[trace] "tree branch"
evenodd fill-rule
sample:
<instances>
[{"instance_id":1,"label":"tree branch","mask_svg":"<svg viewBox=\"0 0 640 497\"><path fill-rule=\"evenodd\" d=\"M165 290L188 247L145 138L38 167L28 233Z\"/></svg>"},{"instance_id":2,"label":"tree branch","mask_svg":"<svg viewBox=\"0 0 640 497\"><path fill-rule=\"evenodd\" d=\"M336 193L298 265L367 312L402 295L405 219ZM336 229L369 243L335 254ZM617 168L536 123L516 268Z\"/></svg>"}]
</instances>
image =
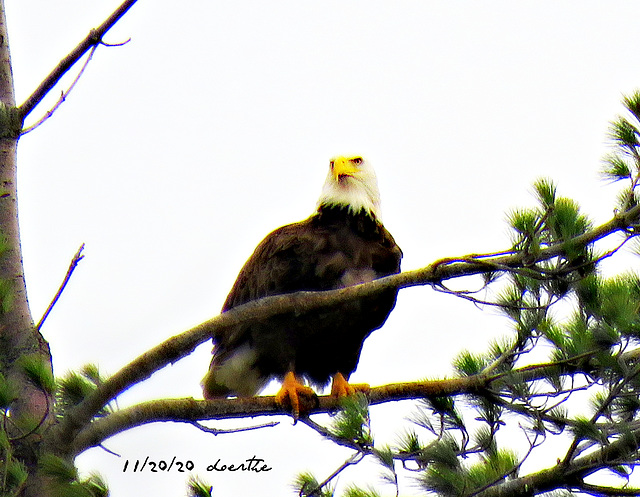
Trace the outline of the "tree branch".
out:
<instances>
[{"instance_id":1,"label":"tree branch","mask_svg":"<svg viewBox=\"0 0 640 497\"><path fill-rule=\"evenodd\" d=\"M256 396L252 397L231 399L197 400L192 398L153 400L122 409L95 420L76 435L71 452L76 455L89 448L100 444L109 437L133 427L154 422L174 421L192 423L196 421L244 417L281 415L286 414L276 402L274 396ZM535 367L527 366L502 374L481 374L459 378L397 383L371 388L367 396L370 406L387 402L422 398L471 394L486 391L494 387L500 388L500 384L511 383L516 376L521 381L533 381L545 378L549 371L565 366L575 372L574 362L587 356L582 354L571 359L538 365ZM307 415L334 412L340 408L340 402L335 396L318 396L318 404L307 411Z\"/></svg>"},{"instance_id":2,"label":"tree branch","mask_svg":"<svg viewBox=\"0 0 640 497\"><path fill-rule=\"evenodd\" d=\"M589 485L584 483L581 479L609 465L621 464L619 460L637 452L640 447L640 429L630 432L613 442L584 456L575 459L568 465L564 467L560 464L533 474L507 481L484 491L477 497L525 497L560 488L571 488L585 491ZM612 493L620 489L612 488L610 495L634 495L627 493ZM604 493L600 495L608 495Z\"/></svg>"},{"instance_id":3,"label":"tree branch","mask_svg":"<svg viewBox=\"0 0 640 497\"><path fill-rule=\"evenodd\" d=\"M612 220L590 231L565 242L540 250L533 261L531 255L522 252L494 257L479 255L441 259L421 269L396 274L367 283L329 291L317 292L305 292L267 297L234 308L176 336L172 337L138 357L107 380L82 402L67 413L57 428L61 446L68 446L76 433L86 425L112 399L132 385L150 377L155 371L189 354L199 345L221 331L235 326L265 320L274 316L294 313L299 316L317 309L324 308L387 290L439 283L448 279L493 271L497 268L504 271L510 268L531 267L535 264L562 255L569 242L573 248L586 246L619 230L629 230L640 215L640 205L622 213L616 214Z\"/></svg>"},{"instance_id":4,"label":"tree branch","mask_svg":"<svg viewBox=\"0 0 640 497\"><path fill-rule=\"evenodd\" d=\"M605 496L624 496L629 497L636 496L640 495L640 488L621 488L607 487L583 483L579 487L580 490L589 494L600 497Z\"/></svg>"},{"instance_id":5,"label":"tree branch","mask_svg":"<svg viewBox=\"0 0 640 497\"><path fill-rule=\"evenodd\" d=\"M69 281L75 269L80 261L85 257L81 254L84 248L84 242L74 255L71 261L66 274L60 286L53 299L49 305L45 312L36 326L36 330L39 331L53 308L59 299L61 295Z\"/></svg>"},{"instance_id":6,"label":"tree branch","mask_svg":"<svg viewBox=\"0 0 640 497\"><path fill-rule=\"evenodd\" d=\"M192 423L196 421L232 418L236 417L285 415L273 396L257 396L244 398L207 400L198 400L191 398L147 401L112 413L102 418L95 420L78 433L73 441L71 453L76 455L89 448L98 445L112 435L137 426L154 422L174 421ZM391 384L373 388L369 391L368 398L371 405L387 402L434 396L457 395L478 391L492 381L482 375L472 377ZM336 397L328 395L318 397L318 405L307 412L313 414L332 412L340 409L340 402Z\"/></svg>"},{"instance_id":7,"label":"tree branch","mask_svg":"<svg viewBox=\"0 0 640 497\"><path fill-rule=\"evenodd\" d=\"M48 111L36 122L27 128L23 128L20 134L22 136L35 130L50 118L52 117L55 112L66 100L68 96L80 79L90 62L97 47L95 44L91 49L82 67L71 84L66 91L63 90L56 104Z\"/></svg>"},{"instance_id":8,"label":"tree branch","mask_svg":"<svg viewBox=\"0 0 640 497\"><path fill-rule=\"evenodd\" d=\"M110 17L101 24L98 28L92 29L85 39L71 52L63 59L58 64L54 69L42 82L39 86L18 109L22 122L24 120L74 64L89 50L100 43L103 37L110 28L135 4L137 0L126 0L112 13Z\"/></svg>"}]
</instances>

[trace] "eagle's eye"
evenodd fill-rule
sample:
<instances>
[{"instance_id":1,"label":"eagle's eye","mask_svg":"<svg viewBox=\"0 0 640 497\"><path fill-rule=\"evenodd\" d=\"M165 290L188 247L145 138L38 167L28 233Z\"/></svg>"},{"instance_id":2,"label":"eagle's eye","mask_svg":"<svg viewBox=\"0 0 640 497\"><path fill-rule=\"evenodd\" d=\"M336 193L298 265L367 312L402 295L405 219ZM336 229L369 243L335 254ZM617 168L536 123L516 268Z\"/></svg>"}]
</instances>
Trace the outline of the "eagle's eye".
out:
<instances>
[{"instance_id":1,"label":"eagle's eye","mask_svg":"<svg viewBox=\"0 0 640 497\"><path fill-rule=\"evenodd\" d=\"M353 158L352 161L354 164L359 165L363 162L363 159L360 157L355 157L357 158Z\"/></svg>"}]
</instances>

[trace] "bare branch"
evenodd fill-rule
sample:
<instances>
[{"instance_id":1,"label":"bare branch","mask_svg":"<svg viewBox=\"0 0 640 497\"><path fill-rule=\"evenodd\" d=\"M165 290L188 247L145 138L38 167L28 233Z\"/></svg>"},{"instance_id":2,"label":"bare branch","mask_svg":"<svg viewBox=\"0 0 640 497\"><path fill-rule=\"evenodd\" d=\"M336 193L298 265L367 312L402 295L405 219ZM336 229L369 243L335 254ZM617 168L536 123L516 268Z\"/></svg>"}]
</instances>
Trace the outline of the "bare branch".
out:
<instances>
[{"instance_id":1,"label":"bare branch","mask_svg":"<svg viewBox=\"0 0 640 497\"><path fill-rule=\"evenodd\" d=\"M104 46L107 47L119 47L123 46L127 44L131 41L131 38L128 38L128 39L122 42L116 43L107 43L103 41L102 40L99 44Z\"/></svg>"},{"instance_id":2,"label":"bare branch","mask_svg":"<svg viewBox=\"0 0 640 497\"><path fill-rule=\"evenodd\" d=\"M60 286L53 299L49 305L45 312L36 326L36 330L40 330L43 324L47 318L53 308L59 299L70 279L74 271L78 264L85 256L81 255L85 245L83 243L74 255L71 261L66 274Z\"/></svg>"},{"instance_id":3,"label":"bare branch","mask_svg":"<svg viewBox=\"0 0 640 497\"><path fill-rule=\"evenodd\" d=\"M351 456L342 464L329 476L322 482L318 484L316 488L310 490L308 489L301 489L299 495L302 497L303 493L309 496L315 495L321 489L327 485L349 466L355 465L362 461L365 455L367 455L362 452L358 451Z\"/></svg>"},{"instance_id":4,"label":"bare branch","mask_svg":"<svg viewBox=\"0 0 640 497\"><path fill-rule=\"evenodd\" d=\"M98 45L94 45L91 49L88 56L76 77L66 91L62 91L60 97L54 106L50 110L45 113L45 115L32 125L22 130L20 134L22 136L36 129L51 117L52 117L56 110L61 106L80 79L92 58Z\"/></svg>"},{"instance_id":5,"label":"bare branch","mask_svg":"<svg viewBox=\"0 0 640 497\"><path fill-rule=\"evenodd\" d=\"M258 425L251 426L227 429L220 429L208 427L194 420L191 424L200 430L204 432L212 434L216 436L221 434L225 434L236 433L247 431L251 431L268 427L272 427L277 426L280 422L273 422L265 423Z\"/></svg>"},{"instance_id":6,"label":"bare branch","mask_svg":"<svg viewBox=\"0 0 640 497\"><path fill-rule=\"evenodd\" d=\"M636 496L640 495L640 488L624 488L606 487L597 485L589 484L583 482L578 487L581 491L592 495L600 497L605 496L628 496L626 497Z\"/></svg>"},{"instance_id":7,"label":"bare branch","mask_svg":"<svg viewBox=\"0 0 640 497\"><path fill-rule=\"evenodd\" d=\"M57 83L68 70L89 50L102 42L102 38L129 9L135 4L137 0L125 0L97 29L92 29L85 39L63 59L59 63L49 75L44 79L40 85L27 99L18 109L20 116L23 121L42 100Z\"/></svg>"}]
</instances>

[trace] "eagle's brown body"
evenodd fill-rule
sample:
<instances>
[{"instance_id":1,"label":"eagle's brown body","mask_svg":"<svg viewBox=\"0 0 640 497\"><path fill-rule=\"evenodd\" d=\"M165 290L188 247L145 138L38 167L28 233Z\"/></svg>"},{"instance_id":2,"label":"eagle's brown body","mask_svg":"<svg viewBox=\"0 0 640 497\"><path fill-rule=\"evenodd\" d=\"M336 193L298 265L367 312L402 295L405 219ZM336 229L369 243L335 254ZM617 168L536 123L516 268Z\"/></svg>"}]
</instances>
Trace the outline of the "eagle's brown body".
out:
<instances>
[{"instance_id":1,"label":"eagle's brown body","mask_svg":"<svg viewBox=\"0 0 640 497\"><path fill-rule=\"evenodd\" d=\"M290 314L275 317L265 321L225 330L214 336L214 353L209 372L203 382L205 398L232 395L254 395L273 377L282 380L289 371L317 385L325 385L337 372L346 378L356 369L364 339L374 330L382 326L395 304L397 292L392 290L333 307L298 316ZM399 272L402 253L392 237L372 212L362 209L355 211L349 206L320 204L316 213L304 221L284 226L269 234L257 247L242 269L223 307L224 311L262 297L296 292L329 290L369 281Z\"/></svg>"}]
</instances>

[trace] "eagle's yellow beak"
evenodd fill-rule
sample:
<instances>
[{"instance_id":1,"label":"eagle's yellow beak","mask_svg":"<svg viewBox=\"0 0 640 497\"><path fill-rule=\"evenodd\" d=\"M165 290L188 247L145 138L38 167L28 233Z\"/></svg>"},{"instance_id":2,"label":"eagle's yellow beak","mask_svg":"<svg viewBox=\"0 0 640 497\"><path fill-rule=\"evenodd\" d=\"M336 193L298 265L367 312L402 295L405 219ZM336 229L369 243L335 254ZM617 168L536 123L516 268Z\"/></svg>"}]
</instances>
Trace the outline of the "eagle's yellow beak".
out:
<instances>
[{"instance_id":1,"label":"eagle's yellow beak","mask_svg":"<svg viewBox=\"0 0 640 497\"><path fill-rule=\"evenodd\" d=\"M358 165L362 162L362 158L358 157L351 158L341 157L337 157L331 160L330 164L331 166L331 170L336 181L339 182L340 178L344 176L354 176L358 171Z\"/></svg>"}]
</instances>

